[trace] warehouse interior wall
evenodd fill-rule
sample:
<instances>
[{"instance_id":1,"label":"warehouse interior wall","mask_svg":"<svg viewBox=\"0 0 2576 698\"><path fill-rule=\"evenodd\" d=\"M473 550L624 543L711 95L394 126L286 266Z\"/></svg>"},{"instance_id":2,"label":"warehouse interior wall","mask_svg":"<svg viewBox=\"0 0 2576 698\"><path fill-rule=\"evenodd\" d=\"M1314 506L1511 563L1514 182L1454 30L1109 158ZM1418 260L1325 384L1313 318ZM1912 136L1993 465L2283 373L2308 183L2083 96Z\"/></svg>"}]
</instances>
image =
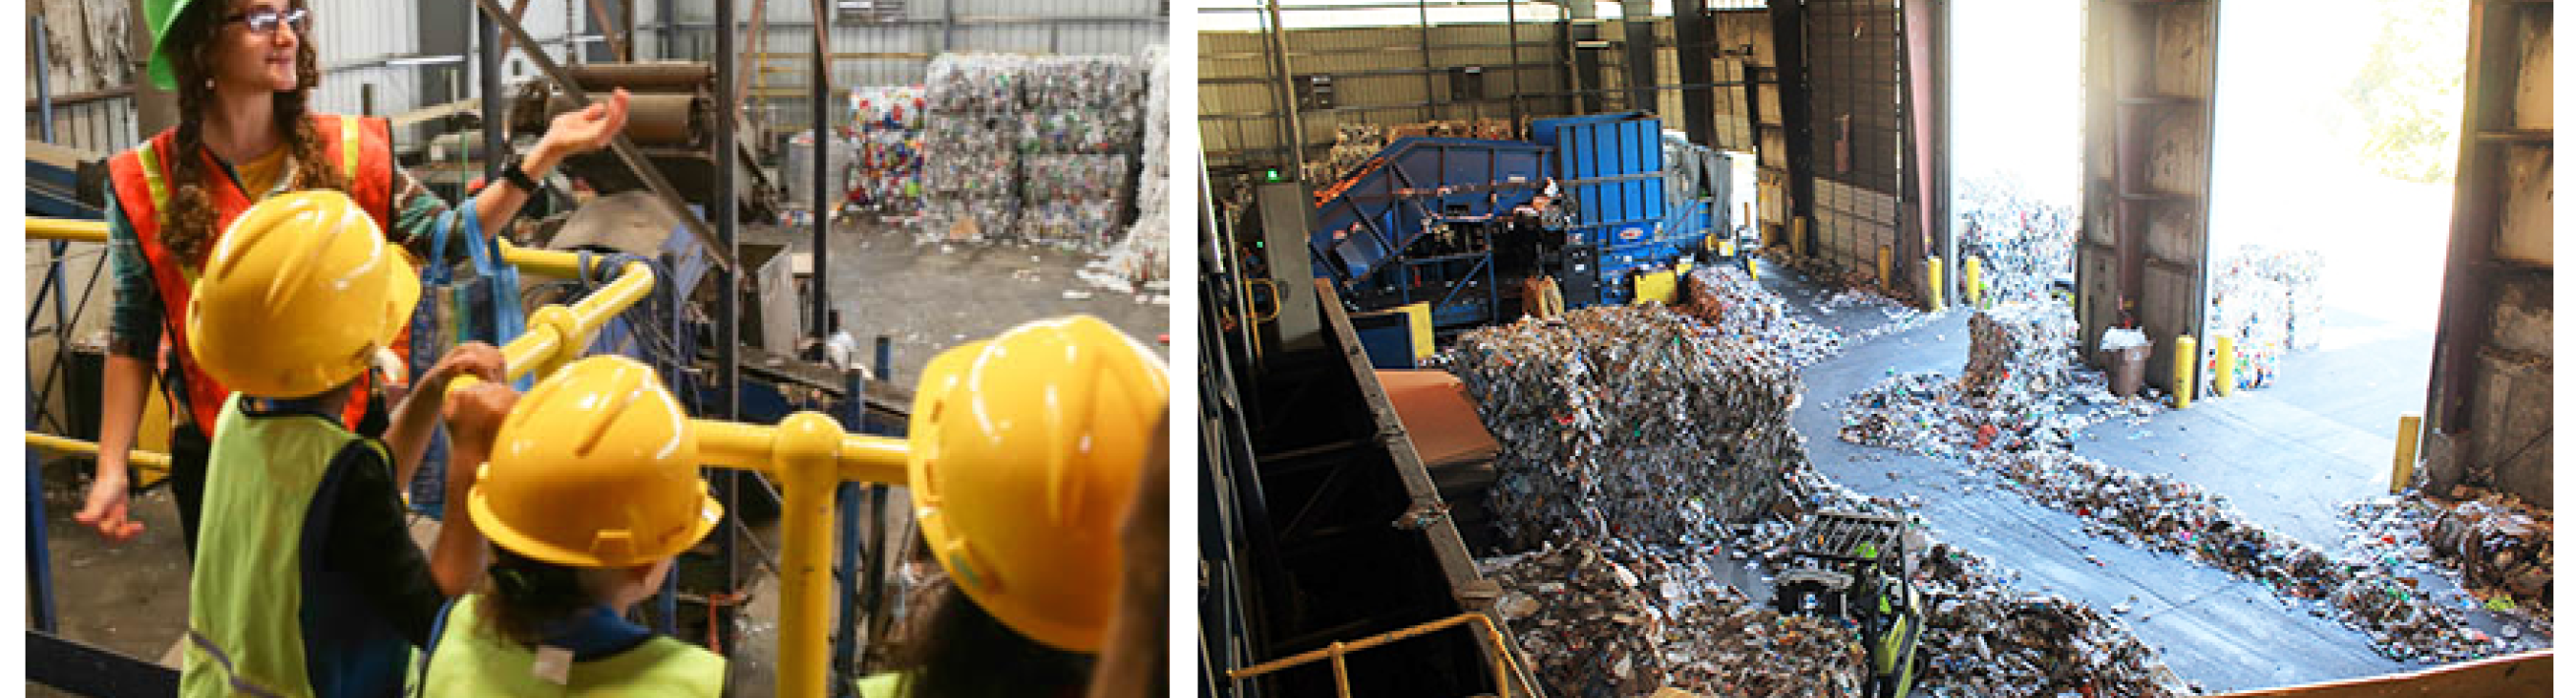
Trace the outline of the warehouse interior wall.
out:
<instances>
[{"instance_id":1,"label":"warehouse interior wall","mask_svg":"<svg viewBox=\"0 0 2576 698\"><path fill-rule=\"evenodd\" d=\"M2552 241L2552 64L2554 49L2551 6L2514 3L2477 3L2470 5L2468 74L2455 202L2426 416L2424 473L2430 492L2447 496L2452 485L2482 486L2513 494L2544 507L2552 506L2553 313L2554 257Z\"/></svg>"},{"instance_id":2,"label":"warehouse interior wall","mask_svg":"<svg viewBox=\"0 0 2576 698\"><path fill-rule=\"evenodd\" d=\"M1390 126L1452 120L1498 119L1515 121L1607 111L1639 110L1657 114L1670 130L1685 130L1685 90L1705 93L1713 107L1714 133L1703 146L1743 153L1762 153L1766 143L1784 149L1777 124L1782 121L1769 13L1758 1L1714 0L1702 4L1711 24L1707 39L1683 46L1672 16L1650 16L1642 3L1630 3L1621 17L1589 17L1592 6L1527 3L1369 10L1382 26L1356 26L1346 11L1302 12L1291 2L1282 11L1291 96L1300 100L1297 119L1307 160L1320 159L1344 126ZM1282 96L1265 19L1254 22L1250 5L1201 8L1203 26L1260 28L1200 31L1200 130L1210 171L1220 178L1290 164L1281 122ZM1710 61L1711 83L1695 85L1683 79L1683 55ZM1786 179L1787 155L1766 155L1765 179Z\"/></svg>"}]
</instances>

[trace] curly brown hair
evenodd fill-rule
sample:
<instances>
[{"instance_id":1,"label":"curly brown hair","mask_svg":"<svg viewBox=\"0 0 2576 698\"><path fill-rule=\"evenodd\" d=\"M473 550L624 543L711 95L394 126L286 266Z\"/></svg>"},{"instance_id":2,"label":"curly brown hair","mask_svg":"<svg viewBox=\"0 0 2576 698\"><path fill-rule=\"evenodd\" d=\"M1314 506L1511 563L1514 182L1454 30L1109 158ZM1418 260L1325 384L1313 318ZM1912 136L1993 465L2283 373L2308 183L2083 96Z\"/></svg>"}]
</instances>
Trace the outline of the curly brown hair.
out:
<instances>
[{"instance_id":1,"label":"curly brown hair","mask_svg":"<svg viewBox=\"0 0 2576 698\"><path fill-rule=\"evenodd\" d=\"M184 260L202 260L218 231L217 214L205 181L212 171L196 154L204 150L201 116L213 108L215 95L211 80L215 49L231 3L226 0L202 0L189 4L174 21L162 50L167 52L177 84L178 104L183 115L174 133L175 153L167 153L172 190L161 214L160 242ZM309 34L298 36L296 89L273 93L273 123L294 162L294 189L348 189L347 177L327 163L325 143L307 114L309 92L318 85L320 74L316 48ZM244 192L256 198L259 192Z\"/></svg>"}]
</instances>

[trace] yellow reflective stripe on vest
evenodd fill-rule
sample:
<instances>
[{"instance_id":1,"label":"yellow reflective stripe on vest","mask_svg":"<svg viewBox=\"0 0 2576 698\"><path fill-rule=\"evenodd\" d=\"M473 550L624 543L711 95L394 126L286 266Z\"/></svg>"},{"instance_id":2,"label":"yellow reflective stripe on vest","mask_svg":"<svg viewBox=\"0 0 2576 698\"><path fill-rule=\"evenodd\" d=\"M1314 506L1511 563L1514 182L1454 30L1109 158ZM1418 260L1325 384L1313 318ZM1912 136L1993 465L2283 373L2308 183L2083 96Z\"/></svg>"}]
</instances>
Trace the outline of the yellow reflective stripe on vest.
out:
<instances>
[{"instance_id":1,"label":"yellow reflective stripe on vest","mask_svg":"<svg viewBox=\"0 0 2576 698\"><path fill-rule=\"evenodd\" d=\"M354 182L359 173L361 134L359 118L339 115L338 120L342 126L342 158L346 175Z\"/></svg>"},{"instance_id":2,"label":"yellow reflective stripe on vest","mask_svg":"<svg viewBox=\"0 0 2576 698\"><path fill-rule=\"evenodd\" d=\"M139 164L152 200L152 210L157 214L165 210L168 199L167 189L157 151L152 141L148 140L137 149Z\"/></svg>"}]
</instances>

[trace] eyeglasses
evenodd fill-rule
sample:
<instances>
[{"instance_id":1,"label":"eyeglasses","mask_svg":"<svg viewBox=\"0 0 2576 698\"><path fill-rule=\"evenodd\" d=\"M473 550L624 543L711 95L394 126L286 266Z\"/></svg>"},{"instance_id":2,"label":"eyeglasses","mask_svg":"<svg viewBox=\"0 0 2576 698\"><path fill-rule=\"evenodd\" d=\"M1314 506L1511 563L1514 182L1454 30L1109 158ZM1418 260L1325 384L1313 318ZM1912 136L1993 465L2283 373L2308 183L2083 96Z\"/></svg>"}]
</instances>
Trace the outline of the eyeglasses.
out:
<instances>
[{"instance_id":1,"label":"eyeglasses","mask_svg":"<svg viewBox=\"0 0 2576 698\"><path fill-rule=\"evenodd\" d=\"M227 17L226 22L243 22L251 33L262 35L272 34L280 25L288 25L300 34L304 32L308 25L309 11L304 8L297 8L281 12L272 8L263 7Z\"/></svg>"}]
</instances>

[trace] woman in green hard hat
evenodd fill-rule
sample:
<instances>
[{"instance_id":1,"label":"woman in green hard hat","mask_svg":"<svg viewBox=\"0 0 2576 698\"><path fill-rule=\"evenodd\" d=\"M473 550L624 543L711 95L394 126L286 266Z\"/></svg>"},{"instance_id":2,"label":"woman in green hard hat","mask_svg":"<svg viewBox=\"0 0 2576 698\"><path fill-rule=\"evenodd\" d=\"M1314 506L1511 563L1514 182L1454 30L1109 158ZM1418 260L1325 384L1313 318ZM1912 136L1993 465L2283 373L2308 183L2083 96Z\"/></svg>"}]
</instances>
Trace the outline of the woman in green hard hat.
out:
<instances>
[{"instance_id":1,"label":"woman in green hard hat","mask_svg":"<svg viewBox=\"0 0 2576 698\"><path fill-rule=\"evenodd\" d=\"M157 374L172 402L171 479L187 547L194 555L199 510L207 478L208 436L228 389L202 371L190 349L185 325L191 285L223 231L252 204L284 192L311 189L341 190L357 201L387 237L417 258L442 264L467 242L459 238L448 250L430 250L431 230L450 208L394 164L386 120L315 113L309 102L321 72L308 32L321 9L297 0L144 0L144 16L155 36L147 72L152 84L178 92L179 125L110 160L110 254L115 278L108 358L104 367L99 469L76 520L114 542L130 540L144 528L129 512L127 452L133 445L148 386ZM533 182L567 156L600 148L625 126L627 96L621 90L603 104L558 117L534 148L510 163L506 183L485 188L473 203L484 230L500 230L532 193ZM385 425L383 400L354 400L341 418L368 435ZM406 353L407 341L395 341L396 354Z\"/></svg>"}]
</instances>

